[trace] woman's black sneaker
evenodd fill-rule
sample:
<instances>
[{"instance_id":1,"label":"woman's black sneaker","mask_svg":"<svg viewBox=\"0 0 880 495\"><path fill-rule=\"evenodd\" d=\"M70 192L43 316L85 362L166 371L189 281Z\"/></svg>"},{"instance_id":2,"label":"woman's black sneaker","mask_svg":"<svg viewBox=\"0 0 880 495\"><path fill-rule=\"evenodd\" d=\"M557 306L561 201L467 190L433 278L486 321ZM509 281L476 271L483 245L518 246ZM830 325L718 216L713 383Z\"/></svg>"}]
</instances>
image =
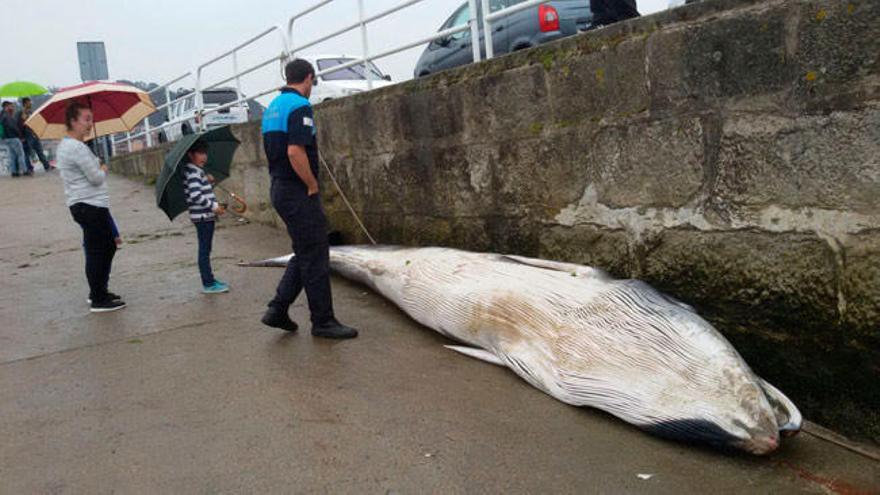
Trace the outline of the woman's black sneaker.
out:
<instances>
[{"instance_id":1,"label":"woman's black sneaker","mask_svg":"<svg viewBox=\"0 0 880 495\"><path fill-rule=\"evenodd\" d=\"M115 311L126 307L126 303L124 301L116 299L118 300L109 300L102 302L92 302L90 307L90 311L94 313L109 312Z\"/></svg>"},{"instance_id":2,"label":"woman's black sneaker","mask_svg":"<svg viewBox=\"0 0 880 495\"><path fill-rule=\"evenodd\" d=\"M120 300L121 302L122 298L122 297L118 295L108 291L107 295L109 299L115 301ZM92 302L91 296L87 298L87 303L91 304Z\"/></svg>"}]
</instances>

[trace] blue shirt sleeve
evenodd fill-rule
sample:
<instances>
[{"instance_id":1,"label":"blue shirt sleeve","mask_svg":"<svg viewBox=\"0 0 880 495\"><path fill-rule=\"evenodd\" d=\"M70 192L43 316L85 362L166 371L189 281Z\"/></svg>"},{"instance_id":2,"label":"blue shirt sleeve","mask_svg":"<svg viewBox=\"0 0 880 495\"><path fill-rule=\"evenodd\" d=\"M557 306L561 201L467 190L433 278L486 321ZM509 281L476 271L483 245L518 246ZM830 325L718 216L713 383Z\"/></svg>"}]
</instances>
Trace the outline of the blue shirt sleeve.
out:
<instances>
[{"instance_id":1,"label":"blue shirt sleeve","mask_svg":"<svg viewBox=\"0 0 880 495\"><path fill-rule=\"evenodd\" d=\"M315 132L315 126L313 112L311 106L303 106L290 113L288 120L288 145L307 145L313 143Z\"/></svg>"}]
</instances>

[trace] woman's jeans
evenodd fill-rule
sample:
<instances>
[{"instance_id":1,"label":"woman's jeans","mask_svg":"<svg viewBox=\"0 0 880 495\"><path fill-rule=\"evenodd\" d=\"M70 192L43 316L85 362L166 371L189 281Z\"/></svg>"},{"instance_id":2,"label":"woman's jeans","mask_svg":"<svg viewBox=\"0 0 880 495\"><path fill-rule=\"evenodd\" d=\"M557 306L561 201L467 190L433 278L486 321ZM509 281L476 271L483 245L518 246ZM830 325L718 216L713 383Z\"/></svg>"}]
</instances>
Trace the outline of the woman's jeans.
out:
<instances>
[{"instance_id":1,"label":"woman's jeans","mask_svg":"<svg viewBox=\"0 0 880 495\"><path fill-rule=\"evenodd\" d=\"M108 285L113 259L117 249L114 239L113 228L113 222L108 208L99 207L84 203L76 203L70 207L71 214L76 222L82 227L84 236L85 262L85 270L90 289L90 297L94 304L108 301Z\"/></svg>"}]
</instances>

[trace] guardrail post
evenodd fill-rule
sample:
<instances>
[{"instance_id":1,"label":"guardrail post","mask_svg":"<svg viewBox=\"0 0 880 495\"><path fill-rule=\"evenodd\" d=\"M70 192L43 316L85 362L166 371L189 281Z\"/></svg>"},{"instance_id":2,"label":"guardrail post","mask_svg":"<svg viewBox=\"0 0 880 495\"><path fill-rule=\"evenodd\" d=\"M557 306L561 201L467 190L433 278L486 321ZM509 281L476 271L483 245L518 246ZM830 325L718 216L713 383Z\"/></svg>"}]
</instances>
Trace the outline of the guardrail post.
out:
<instances>
[{"instance_id":1,"label":"guardrail post","mask_svg":"<svg viewBox=\"0 0 880 495\"><path fill-rule=\"evenodd\" d=\"M237 51L233 51L232 54L233 68L235 76L236 90L236 100L240 100L242 98L238 64Z\"/></svg>"},{"instance_id":2,"label":"guardrail post","mask_svg":"<svg viewBox=\"0 0 880 495\"><path fill-rule=\"evenodd\" d=\"M471 35L473 56L473 60L475 63L481 61L481 49L479 41L479 20L477 6L477 0L468 0L470 13L471 13L469 22Z\"/></svg>"},{"instance_id":3,"label":"guardrail post","mask_svg":"<svg viewBox=\"0 0 880 495\"><path fill-rule=\"evenodd\" d=\"M198 130L200 132L204 132L204 120L202 116L203 104L201 77L201 72L202 68L200 67L197 72L196 79L196 83L194 99L194 104Z\"/></svg>"},{"instance_id":4,"label":"guardrail post","mask_svg":"<svg viewBox=\"0 0 880 495\"><path fill-rule=\"evenodd\" d=\"M489 0L481 0L482 8L483 30L486 52L486 59L488 60L494 58L494 46L491 22L486 17L491 13Z\"/></svg>"},{"instance_id":5,"label":"guardrail post","mask_svg":"<svg viewBox=\"0 0 880 495\"><path fill-rule=\"evenodd\" d=\"M146 142L146 147L151 147L152 145L151 130L150 125L149 116L147 116L144 121L144 125ZM129 138L130 140L130 135ZM129 144L130 146L130 141Z\"/></svg>"},{"instance_id":6,"label":"guardrail post","mask_svg":"<svg viewBox=\"0 0 880 495\"><path fill-rule=\"evenodd\" d=\"M358 0L359 18L362 41L363 55L364 63L363 67L367 78L367 84L368 90L373 90L373 76L372 71L369 65L370 61L369 58L368 37L366 25L365 21L364 0Z\"/></svg>"},{"instance_id":7,"label":"guardrail post","mask_svg":"<svg viewBox=\"0 0 880 495\"><path fill-rule=\"evenodd\" d=\"M281 69L281 78L282 82L286 83L284 72L284 65L291 60L290 47L290 43L286 35L281 27L278 27L278 31L281 38L282 48L282 53L279 58Z\"/></svg>"},{"instance_id":8,"label":"guardrail post","mask_svg":"<svg viewBox=\"0 0 880 495\"><path fill-rule=\"evenodd\" d=\"M165 123L162 124L164 127L166 123L171 121L171 107L170 103L172 100L170 91L167 85L165 89L166 97L166 106L165 110L166 112L166 116ZM167 130L164 136L168 136ZM161 133L163 131L160 131L160 135Z\"/></svg>"},{"instance_id":9,"label":"guardrail post","mask_svg":"<svg viewBox=\"0 0 880 495\"><path fill-rule=\"evenodd\" d=\"M133 151L132 148L131 133L129 132L126 133L127 139L127 150L130 154Z\"/></svg>"}]
</instances>

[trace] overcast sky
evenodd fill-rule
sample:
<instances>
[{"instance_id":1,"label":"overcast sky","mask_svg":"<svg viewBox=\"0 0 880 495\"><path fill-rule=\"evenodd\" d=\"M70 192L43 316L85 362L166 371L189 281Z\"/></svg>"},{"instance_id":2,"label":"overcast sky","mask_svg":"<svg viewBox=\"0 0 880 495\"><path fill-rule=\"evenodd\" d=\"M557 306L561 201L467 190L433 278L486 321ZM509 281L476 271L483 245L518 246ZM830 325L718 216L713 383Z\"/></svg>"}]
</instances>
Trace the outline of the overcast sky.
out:
<instances>
[{"instance_id":1,"label":"overcast sky","mask_svg":"<svg viewBox=\"0 0 880 495\"><path fill-rule=\"evenodd\" d=\"M75 2L52 0L1 0L0 13L4 21L0 33L3 56L0 83L16 80L29 80L48 86L65 86L80 83L76 47L77 41L105 41L111 78L163 83L186 72L272 26L285 26L292 14L314 4L317 0L140 0L94 0ZM370 50L374 53L408 41L414 41L436 30L463 0L426 0L369 27ZM357 21L357 0L337 0L296 24L294 39L301 43ZM375 62L396 80L408 79L423 48L419 47ZM257 63L281 51L279 37L273 34L241 54L240 66ZM307 50L312 53L342 53L358 55L361 49L359 33L355 32ZM244 91L250 95L270 87L279 76L280 71L275 64L243 80ZM206 70L205 79L216 81L231 74L231 60ZM666 8L669 0L637 0L640 13L647 14ZM364 0L368 15L398 4L403 0ZM182 82L181 86L195 86L191 80Z\"/></svg>"}]
</instances>

